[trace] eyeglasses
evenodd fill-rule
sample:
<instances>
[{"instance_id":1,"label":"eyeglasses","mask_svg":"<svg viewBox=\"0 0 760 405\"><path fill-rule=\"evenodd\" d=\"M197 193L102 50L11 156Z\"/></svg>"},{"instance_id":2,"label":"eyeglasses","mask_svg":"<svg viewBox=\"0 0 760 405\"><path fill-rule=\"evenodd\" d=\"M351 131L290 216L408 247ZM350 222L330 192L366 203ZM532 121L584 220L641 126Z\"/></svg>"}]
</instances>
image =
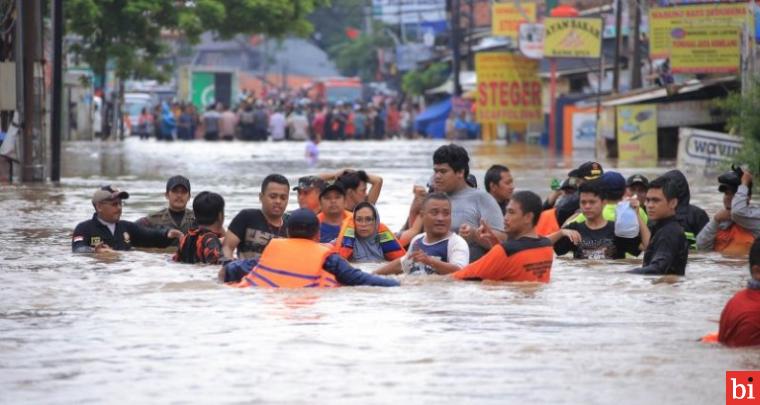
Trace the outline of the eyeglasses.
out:
<instances>
[{"instance_id":1,"label":"eyeglasses","mask_svg":"<svg viewBox=\"0 0 760 405\"><path fill-rule=\"evenodd\" d=\"M370 224L375 222L375 218L371 217L355 217L355 222L359 224Z\"/></svg>"}]
</instances>

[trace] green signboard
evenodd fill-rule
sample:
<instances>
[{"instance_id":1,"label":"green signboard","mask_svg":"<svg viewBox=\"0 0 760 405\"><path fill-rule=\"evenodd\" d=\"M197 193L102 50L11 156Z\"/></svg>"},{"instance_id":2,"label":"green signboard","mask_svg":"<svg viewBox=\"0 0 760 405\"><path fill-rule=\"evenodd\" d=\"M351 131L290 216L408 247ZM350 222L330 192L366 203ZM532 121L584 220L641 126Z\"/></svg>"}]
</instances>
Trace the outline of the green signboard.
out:
<instances>
[{"instance_id":1,"label":"green signboard","mask_svg":"<svg viewBox=\"0 0 760 405\"><path fill-rule=\"evenodd\" d=\"M215 77L214 73L208 72L192 72L191 79L192 86L191 89L191 98L192 102L200 111L204 111L206 107L215 101Z\"/></svg>"}]
</instances>

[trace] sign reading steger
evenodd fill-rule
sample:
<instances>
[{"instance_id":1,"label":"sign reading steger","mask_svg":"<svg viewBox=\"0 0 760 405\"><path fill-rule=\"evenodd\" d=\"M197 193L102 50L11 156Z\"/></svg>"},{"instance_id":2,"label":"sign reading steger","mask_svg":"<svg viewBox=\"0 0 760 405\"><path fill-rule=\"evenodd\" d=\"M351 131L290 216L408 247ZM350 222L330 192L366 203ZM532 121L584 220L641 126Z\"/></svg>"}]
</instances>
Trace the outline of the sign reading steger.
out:
<instances>
[{"instance_id":1,"label":"sign reading steger","mask_svg":"<svg viewBox=\"0 0 760 405\"><path fill-rule=\"evenodd\" d=\"M538 61L529 59L505 52L476 53L477 91L476 117L478 122L501 123L522 123L539 121L543 120L541 96L541 82L538 75Z\"/></svg>"}]
</instances>

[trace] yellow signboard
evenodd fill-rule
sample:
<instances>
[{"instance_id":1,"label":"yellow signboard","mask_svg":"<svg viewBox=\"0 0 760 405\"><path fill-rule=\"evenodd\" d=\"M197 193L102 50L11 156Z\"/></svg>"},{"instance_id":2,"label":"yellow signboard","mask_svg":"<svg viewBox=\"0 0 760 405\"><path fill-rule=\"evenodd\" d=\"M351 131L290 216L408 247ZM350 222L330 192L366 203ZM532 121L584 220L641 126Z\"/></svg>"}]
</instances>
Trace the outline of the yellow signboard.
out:
<instances>
[{"instance_id":1,"label":"yellow signboard","mask_svg":"<svg viewBox=\"0 0 760 405\"><path fill-rule=\"evenodd\" d=\"M671 68L673 73L735 73L739 72L741 50L740 49L740 28L733 26L711 26L709 27L690 27L679 33L678 38L672 38L673 47L671 51Z\"/></svg>"},{"instance_id":2,"label":"yellow signboard","mask_svg":"<svg viewBox=\"0 0 760 405\"><path fill-rule=\"evenodd\" d=\"M640 105L626 105L617 107L617 134L619 157L619 161L626 161L649 162L656 161L658 157L657 148L657 112L655 104L642 104Z\"/></svg>"},{"instance_id":3,"label":"yellow signboard","mask_svg":"<svg viewBox=\"0 0 760 405\"><path fill-rule=\"evenodd\" d=\"M544 43L544 57L575 58L599 58L601 52L602 30L603 27L602 20L598 18L546 18L544 21L545 32Z\"/></svg>"},{"instance_id":4,"label":"yellow signboard","mask_svg":"<svg viewBox=\"0 0 760 405\"><path fill-rule=\"evenodd\" d=\"M492 9L492 35L508 37L517 40L519 32L519 25L523 23L534 23L536 20L536 3L521 3L518 9L515 3L509 3L494 3Z\"/></svg>"},{"instance_id":5,"label":"yellow signboard","mask_svg":"<svg viewBox=\"0 0 760 405\"><path fill-rule=\"evenodd\" d=\"M538 74L539 62L506 52L476 53L477 93L476 118L479 123L521 123L543 121L541 95L541 82Z\"/></svg>"},{"instance_id":6,"label":"yellow signboard","mask_svg":"<svg viewBox=\"0 0 760 405\"><path fill-rule=\"evenodd\" d=\"M669 57L674 49L673 41L678 39L683 33L691 28L700 28L708 26L733 27L741 28L745 24L752 24L753 14L747 3L726 3L722 4L692 5L650 9L649 15L650 33L650 58L664 58Z\"/></svg>"}]
</instances>

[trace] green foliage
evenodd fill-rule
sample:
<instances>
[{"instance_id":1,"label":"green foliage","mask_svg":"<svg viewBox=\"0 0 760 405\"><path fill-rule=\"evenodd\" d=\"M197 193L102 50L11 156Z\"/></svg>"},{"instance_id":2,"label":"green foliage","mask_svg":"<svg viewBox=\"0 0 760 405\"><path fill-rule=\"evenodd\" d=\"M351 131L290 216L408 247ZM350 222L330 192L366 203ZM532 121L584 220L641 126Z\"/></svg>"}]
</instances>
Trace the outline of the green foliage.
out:
<instances>
[{"instance_id":1,"label":"green foliage","mask_svg":"<svg viewBox=\"0 0 760 405\"><path fill-rule=\"evenodd\" d=\"M364 9L367 5L367 0L332 0L328 6L316 8L308 18L314 28L314 32L312 36L319 47L328 52L336 47L337 45L350 42L346 34L346 29L350 27L356 29L361 29L364 25L363 17L364 13ZM332 58L336 55L330 55Z\"/></svg>"},{"instance_id":2,"label":"green foliage","mask_svg":"<svg viewBox=\"0 0 760 405\"><path fill-rule=\"evenodd\" d=\"M739 92L731 93L727 98L717 101L716 105L723 110L727 117L727 131L733 133L737 133L742 137L744 144L739 154L736 158L737 163L747 164L751 170L756 171L760 170L758 166L758 161L760 161L760 113L760 80L755 79L753 84L744 96Z\"/></svg>"},{"instance_id":3,"label":"green foliage","mask_svg":"<svg viewBox=\"0 0 760 405\"><path fill-rule=\"evenodd\" d=\"M425 91L441 85L446 81L450 72L449 67L446 63L433 63L424 70L415 70L407 73L403 76L402 83L402 88L404 92L413 95L423 95Z\"/></svg>"},{"instance_id":4,"label":"green foliage","mask_svg":"<svg viewBox=\"0 0 760 405\"><path fill-rule=\"evenodd\" d=\"M377 49L386 48L393 44L392 39L386 35L380 34L369 36L362 33L357 39L341 43L330 49L329 53L334 55L334 59L337 67L343 75L350 76L358 76L364 81L372 81L379 67L377 53Z\"/></svg>"},{"instance_id":5,"label":"green foliage","mask_svg":"<svg viewBox=\"0 0 760 405\"><path fill-rule=\"evenodd\" d=\"M291 33L305 35L313 28L306 18L317 6L323 4L325 0L198 0L192 1L170 0L67 0L64 4L67 34L77 34L81 39L78 44L72 46L70 51L80 54L99 76L104 76L107 62L113 60L115 64L117 78L150 77L166 79L168 66L160 70L156 68L156 61L165 56L166 48L161 42L161 34L168 31L182 35L191 42L195 42L202 32L209 30L217 32L221 37L230 37L240 33L263 33L276 36Z\"/></svg>"}]
</instances>

